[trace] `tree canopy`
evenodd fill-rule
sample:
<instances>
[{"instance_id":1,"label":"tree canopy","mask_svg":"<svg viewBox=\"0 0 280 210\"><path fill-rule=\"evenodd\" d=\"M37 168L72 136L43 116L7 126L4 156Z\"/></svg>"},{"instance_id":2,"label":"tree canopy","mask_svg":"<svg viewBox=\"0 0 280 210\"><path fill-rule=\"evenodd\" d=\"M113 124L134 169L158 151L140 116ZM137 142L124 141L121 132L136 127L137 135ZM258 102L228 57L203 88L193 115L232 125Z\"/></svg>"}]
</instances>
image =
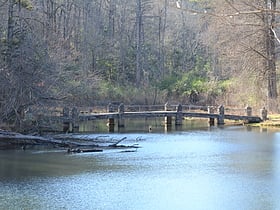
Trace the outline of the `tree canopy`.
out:
<instances>
[{"instance_id":1,"label":"tree canopy","mask_svg":"<svg viewBox=\"0 0 280 210\"><path fill-rule=\"evenodd\" d=\"M24 111L30 106L52 106L69 104L79 106L92 106L96 104L105 104L111 101L121 101L127 103L153 104L168 101L206 105L223 104L233 106L242 106L248 104L259 107L264 106L273 111L278 111L278 59L277 55L279 47L278 26L280 11L275 0L258 1L254 0L182 0L178 1L160 0L155 1L145 0L30 0L0 0L0 115L2 121L12 120L19 123Z\"/></svg>"}]
</instances>

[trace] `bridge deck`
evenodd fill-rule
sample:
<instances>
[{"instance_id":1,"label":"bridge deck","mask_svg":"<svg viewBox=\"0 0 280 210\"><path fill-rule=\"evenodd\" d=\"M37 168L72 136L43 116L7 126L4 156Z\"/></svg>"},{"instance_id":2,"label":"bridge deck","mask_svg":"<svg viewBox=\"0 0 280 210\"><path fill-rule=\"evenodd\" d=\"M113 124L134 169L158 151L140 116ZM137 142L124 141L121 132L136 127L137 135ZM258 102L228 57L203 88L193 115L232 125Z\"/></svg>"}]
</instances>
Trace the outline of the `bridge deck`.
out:
<instances>
[{"instance_id":1,"label":"bridge deck","mask_svg":"<svg viewBox=\"0 0 280 210\"><path fill-rule=\"evenodd\" d=\"M125 112L121 113L117 112L103 113L99 113L85 114L79 115L79 120L84 121L102 119L108 119L112 118L117 119L124 118L122 119L131 118L145 118L166 117L176 117L179 113L183 117L205 118L216 118L222 117L218 114L213 114L198 112L180 112L180 113L176 111L145 111L143 112ZM224 120L225 119L232 120L240 120L252 122L261 122L262 120L260 117L256 116L251 116L229 115L223 115Z\"/></svg>"},{"instance_id":2,"label":"bridge deck","mask_svg":"<svg viewBox=\"0 0 280 210\"><path fill-rule=\"evenodd\" d=\"M209 119L209 125L212 126L215 124L215 120L217 121L217 125L221 125L225 124L224 120L244 121L246 123L258 123L263 121L262 119L267 120L267 111L263 107L261 114L262 118L257 116L252 116L252 109L249 107L246 108L246 115L237 115L235 111L234 114L224 114L225 110L229 112L229 109L225 109L223 106L215 107L188 107L187 111L186 108L181 105L176 106L175 111L174 108L165 106L164 111L160 110L148 110L152 107L150 107L144 111L140 111L142 108L137 107L138 110L133 109L125 109L124 105L120 105L117 110L108 108L108 112L100 113L94 113L91 109L87 111L80 111L76 108L72 108L71 112L69 108L63 108L62 112L58 116L57 112L55 115L48 114L48 112L44 112L45 121L50 122L54 122L63 123L63 131L66 132L77 129L79 129L79 122L84 121L89 121L100 120L102 119L107 120L107 125L110 132L114 132L115 123L119 127L117 128L125 127L125 119L146 118L164 118L164 122L167 127L172 125L172 118L174 118L174 122L177 127L183 124L183 117L200 118ZM44 121L41 122L44 124Z\"/></svg>"}]
</instances>

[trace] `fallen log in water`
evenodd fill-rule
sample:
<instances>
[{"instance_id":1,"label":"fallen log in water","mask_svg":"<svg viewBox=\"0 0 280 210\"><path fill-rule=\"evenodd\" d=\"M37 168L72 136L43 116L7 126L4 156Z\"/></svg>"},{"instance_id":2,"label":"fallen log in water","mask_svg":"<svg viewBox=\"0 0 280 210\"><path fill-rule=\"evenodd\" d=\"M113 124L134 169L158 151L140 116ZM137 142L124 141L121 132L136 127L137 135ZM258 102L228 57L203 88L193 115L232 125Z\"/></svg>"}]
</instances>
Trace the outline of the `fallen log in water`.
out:
<instances>
[{"instance_id":1,"label":"fallen log in water","mask_svg":"<svg viewBox=\"0 0 280 210\"><path fill-rule=\"evenodd\" d=\"M103 152L103 150L101 149L92 148L94 149L79 148L73 149L68 148L67 152L70 153L82 153L97 152Z\"/></svg>"},{"instance_id":2,"label":"fallen log in water","mask_svg":"<svg viewBox=\"0 0 280 210\"><path fill-rule=\"evenodd\" d=\"M109 142L108 136L103 136L104 138L102 141L102 137L98 137L91 139L87 138L85 139L81 138L77 138L76 136L61 136L56 138L56 136L51 136L53 137L48 136L46 137L29 135L25 135L18 133L8 131L4 131L0 130L0 149L21 149L19 148L25 149L29 146L49 146L61 148L67 148L69 152L100 152L104 149L108 149L139 148L139 145L133 144L135 145L117 145L121 142L127 138L125 137L119 139L115 139L111 138Z\"/></svg>"},{"instance_id":3,"label":"fallen log in water","mask_svg":"<svg viewBox=\"0 0 280 210\"><path fill-rule=\"evenodd\" d=\"M7 131L0 130L0 149L15 148L24 148L29 145L35 146L38 145L54 145L59 146L61 147L66 146L64 142L63 141L50 138L46 137L30 135L25 135L18 133Z\"/></svg>"}]
</instances>

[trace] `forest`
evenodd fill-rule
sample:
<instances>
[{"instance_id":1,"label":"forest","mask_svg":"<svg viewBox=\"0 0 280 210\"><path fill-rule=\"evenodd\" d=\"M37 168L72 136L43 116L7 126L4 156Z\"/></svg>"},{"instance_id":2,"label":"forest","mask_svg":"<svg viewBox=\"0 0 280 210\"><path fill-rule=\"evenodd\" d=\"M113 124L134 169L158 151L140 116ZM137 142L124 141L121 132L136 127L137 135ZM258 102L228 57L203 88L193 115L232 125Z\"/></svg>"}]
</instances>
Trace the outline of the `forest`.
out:
<instances>
[{"instance_id":1,"label":"forest","mask_svg":"<svg viewBox=\"0 0 280 210\"><path fill-rule=\"evenodd\" d=\"M243 108L247 105L259 108L264 107L275 113L279 111L279 83L278 56L280 41L278 37L280 33L278 29L280 10L276 0L152 0L0 0L0 121L20 122L23 113L31 106L86 106L105 105L113 101L129 104L162 104L166 102L175 103L203 105L221 105Z\"/></svg>"}]
</instances>

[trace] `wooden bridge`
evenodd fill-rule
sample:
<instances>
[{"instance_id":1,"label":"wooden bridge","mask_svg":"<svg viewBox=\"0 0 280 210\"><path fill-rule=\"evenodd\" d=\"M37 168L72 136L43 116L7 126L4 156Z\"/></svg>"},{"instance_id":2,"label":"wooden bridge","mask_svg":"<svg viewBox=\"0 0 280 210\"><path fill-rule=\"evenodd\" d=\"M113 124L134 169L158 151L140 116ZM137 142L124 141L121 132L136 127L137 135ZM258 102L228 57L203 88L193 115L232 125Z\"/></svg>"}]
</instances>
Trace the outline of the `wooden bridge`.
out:
<instances>
[{"instance_id":1,"label":"wooden bridge","mask_svg":"<svg viewBox=\"0 0 280 210\"><path fill-rule=\"evenodd\" d=\"M175 126L182 126L184 117L197 118L205 118L209 119L209 125L212 126L214 125L216 119L217 125L221 125L225 124L225 120L243 121L245 123L258 123L263 121L267 119L267 111L264 107L260 111L260 116L252 116L252 108L248 106L243 111L244 114L225 114L225 110L230 111L223 106L215 107L211 106L203 107L199 106L181 105L171 105L167 103L163 106L151 106L146 107L142 106L125 106L124 104L116 105L109 104L106 112L102 113L95 113L91 111L78 110L77 108L70 109L66 108L63 109L63 115L56 118L63 123L63 130L66 131L77 128L79 126L79 122L84 121L90 121L94 120L107 119L108 121L107 126L108 124L109 131L114 131L115 123L119 127L125 127L125 119L144 118L164 118L165 125L170 126L172 125L172 119L175 119ZM158 111L159 107L165 110L159 110Z\"/></svg>"}]
</instances>

